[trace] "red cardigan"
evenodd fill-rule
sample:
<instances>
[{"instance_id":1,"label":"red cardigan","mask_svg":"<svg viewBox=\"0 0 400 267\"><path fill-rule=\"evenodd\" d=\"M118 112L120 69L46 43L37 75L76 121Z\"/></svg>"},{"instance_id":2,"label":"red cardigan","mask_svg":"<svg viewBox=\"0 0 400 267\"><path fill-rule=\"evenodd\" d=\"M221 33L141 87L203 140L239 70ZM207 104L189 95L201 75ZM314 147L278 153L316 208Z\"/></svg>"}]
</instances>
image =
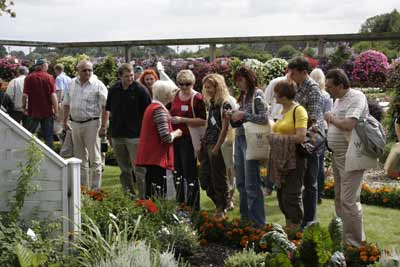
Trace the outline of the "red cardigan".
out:
<instances>
[{"instance_id":1,"label":"red cardigan","mask_svg":"<svg viewBox=\"0 0 400 267\"><path fill-rule=\"evenodd\" d=\"M151 103L146 109L143 118L138 148L134 164L139 166L143 166L154 165L159 166L165 169L174 170L174 161L173 144L168 144L162 142L157 129L157 126L153 119L154 110L162 106L158 103ZM172 130L172 125L170 121L168 123L170 133Z\"/></svg>"}]
</instances>

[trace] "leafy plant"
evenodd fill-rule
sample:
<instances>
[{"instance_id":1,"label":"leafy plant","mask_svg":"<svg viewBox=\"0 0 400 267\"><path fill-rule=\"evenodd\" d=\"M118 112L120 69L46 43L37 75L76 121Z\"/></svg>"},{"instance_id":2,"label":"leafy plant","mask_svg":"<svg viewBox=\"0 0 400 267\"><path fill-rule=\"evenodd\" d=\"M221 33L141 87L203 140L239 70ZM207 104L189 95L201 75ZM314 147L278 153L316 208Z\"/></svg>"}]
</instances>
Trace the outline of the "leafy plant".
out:
<instances>
[{"instance_id":1,"label":"leafy plant","mask_svg":"<svg viewBox=\"0 0 400 267\"><path fill-rule=\"evenodd\" d=\"M290 260L287 255L287 254L281 252L279 253L268 253L265 260L265 267L289 267L293 266Z\"/></svg>"},{"instance_id":2,"label":"leafy plant","mask_svg":"<svg viewBox=\"0 0 400 267\"><path fill-rule=\"evenodd\" d=\"M299 51L291 45L285 45L281 47L280 47L278 51L277 52L277 56L281 58L288 59L289 59L301 53Z\"/></svg>"},{"instance_id":3,"label":"leafy plant","mask_svg":"<svg viewBox=\"0 0 400 267\"><path fill-rule=\"evenodd\" d=\"M332 242L329 235L328 230L321 228L319 223L314 223L307 226L304 231L302 241L298 251L299 257L303 263L307 266L322 266L327 263L330 259L332 254Z\"/></svg>"},{"instance_id":4,"label":"leafy plant","mask_svg":"<svg viewBox=\"0 0 400 267\"><path fill-rule=\"evenodd\" d=\"M104 62L97 64L94 67L94 72L103 83L109 88L117 79L117 69L118 67L114 58L112 55L109 55L105 58Z\"/></svg>"},{"instance_id":5,"label":"leafy plant","mask_svg":"<svg viewBox=\"0 0 400 267\"><path fill-rule=\"evenodd\" d=\"M275 58L268 60L265 64L265 83L269 85L269 82L275 78L280 77L285 75L285 71L287 67L288 63L285 59L279 58Z\"/></svg>"},{"instance_id":6,"label":"leafy plant","mask_svg":"<svg viewBox=\"0 0 400 267\"><path fill-rule=\"evenodd\" d=\"M40 170L40 164L44 157L42 152L36 145L34 139L32 139L29 144L26 150L26 156L27 158L25 162L18 162L17 166L20 170L16 188L15 200L9 202L8 204L10 209L9 216L9 222L17 222L20 216L20 213L25 201L25 198L35 192L37 188L32 184L32 178L39 174Z\"/></svg>"},{"instance_id":7,"label":"leafy plant","mask_svg":"<svg viewBox=\"0 0 400 267\"><path fill-rule=\"evenodd\" d=\"M244 250L229 257L224 261L226 267L257 267L264 266L265 262L265 259L268 254L269 253L257 253L252 249L248 249L250 250Z\"/></svg>"},{"instance_id":8,"label":"leafy plant","mask_svg":"<svg viewBox=\"0 0 400 267\"><path fill-rule=\"evenodd\" d=\"M286 233L279 232L275 230L272 231L267 233L266 233L261 239L260 243L263 244L264 243L268 245L273 253L292 253L296 250L296 246L291 242L287 239L287 237Z\"/></svg>"},{"instance_id":9,"label":"leafy plant","mask_svg":"<svg viewBox=\"0 0 400 267\"><path fill-rule=\"evenodd\" d=\"M107 233L103 234L100 229L92 219L84 215L86 223L82 223L82 231L76 237L76 242L71 245L79 252L79 256L76 259L80 266L89 267L94 266L98 263L106 259L111 259L117 257L119 253L129 242L129 233L131 232L133 237L135 234L140 221L141 217L138 218L137 223L134 229L131 229L125 221L124 228L120 228L117 223L113 220L109 223Z\"/></svg>"},{"instance_id":10,"label":"leafy plant","mask_svg":"<svg viewBox=\"0 0 400 267\"><path fill-rule=\"evenodd\" d=\"M332 219L328 227L329 232L333 245L332 247L333 251L343 251L343 223L341 218L337 217Z\"/></svg>"},{"instance_id":11,"label":"leafy plant","mask_svg":"<svg viewBox=\"0 0 400 267\"><path fill-rule=\"evenodd\" d=\"M364 87L366 86L379 87L385 84L389 66L387 58L383 53L377 51L371 50L367 50L355 58L354 64L354 68L352 73L352 77L353 83L357 83Z\"/></svg>"},{"instance_id":12,"label":"leafy plant","mask_svg":"<svg viewBox=\"0 0 400 267\"><path fill-rule=\"evenodd\" d=\"M166 227L162 227L160 231L159 229L158 239L160 243L163 247L160 249L163 251L168 251L169 246L173 245L176 255L179 255L183 257L189 256L193 255L193 253L199 246L199 244L197 232L192 229L189 225L183 224L179 224L177 225L170 225Z\"/></svg>"},{"instance_id":13,"label":"leafy plant","mask_svg":"<svg viewBox=\"0 0 400 267\"><path fill-rule=\"evenodd\" d=\"M42 266L47 262L47 258L45 254L38 253L36 254L31 250L30 249L25 247L19 243L17 243L15 247L15 252L18 258L20 266L23 267L38 267Z\"/></svg>"},{"instance_id":14,"label":"leafy plant","mask_svg":"<svg viewBox=\"0 0 400 267\"><path fill-rule=\"evenodd\" d=\"M62 64L64 67L64 71L67 75L71 77L75 77L76 75L76 67L78 63L79 62L83 60L89 60L89 56L88 56L84 54L79 54L74 57L75 56L68 56L62 57L56 60L57 65L58 64Z\"/></svg>"}]
</instances>

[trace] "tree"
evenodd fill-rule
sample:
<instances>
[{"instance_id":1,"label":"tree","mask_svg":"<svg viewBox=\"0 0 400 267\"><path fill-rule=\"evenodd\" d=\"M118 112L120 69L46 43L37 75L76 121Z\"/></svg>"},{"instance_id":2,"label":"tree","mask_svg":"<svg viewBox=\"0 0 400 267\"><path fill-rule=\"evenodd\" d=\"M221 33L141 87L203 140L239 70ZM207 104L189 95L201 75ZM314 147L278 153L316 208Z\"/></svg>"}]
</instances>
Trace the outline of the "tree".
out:
<instances>
[{"instance_id":1,"label":"tree","mask_svg":"<svg viewBox=\"0 0 400 267\"><path fill-rule=\"evenodd\" d=\"M388 13L377 15L373 17L368 18L362 25L360 31L360 33L370 33L393 32L399 32L400 30L400 13L395 9L390 13Z\"/></svg>"},{"instance_id":2,"label":"tree","mask_svg":"<svg viewBox=\"0 0 400 267\"><path fill-rule=\"evenodd\" d=\"M362 24L360 29L360 33L370 33L393 32L400 32L400 14L395 8L392 12L378 15L369 18ZM400 56L400 41L379 41L377 42L359 42L354 45L355 51L364 51L368 49L372 49L380 51L384 53L391 59Z\"/></svg>"},{"instance_id":3,"label":"tree","mask_svg":"<svg viewBox=\"0 0 400 267\"><path fill-rule=\"evenodd\" d=\"M286 59L289 59L299 54L299 51L296 49L291 45L284 45L278 50L277 55L278 57Z\"/></svg>"},{"instance_id":4,"label":"tree","mask_svg":"<svg viewBox=\"0 0 400 267\"><path fill-rule=\"evenodd\" d=\"M6 56L7 55L7 51L5 47L4 46L0 46L0 58L2 58Z\"/></svg>"},{"instance_id":5,"label":"tree","mask_svg":"<svg viewBox=\"0 0 400 267\"><path fill-rule=\"evenodd\" d=\"M11 6L15 5L13 1L5 0L0 0L0 17L3 13L7 13L8 14L12 17L16 17L16 14L13 10L12 12Z\"/></svg>"},{"instance_id":6,"label":"tree","mask_svg":"<svg viewBox=\"0 0 400 267\"><path fill-rule=\"evenodd\" d=\"M11 51L10 54L12 56L14 56L19 59L26 59L26 56L24 52L22 51ZM1 57L1 52L0 55Z\"/></svg>"}]
</instances>

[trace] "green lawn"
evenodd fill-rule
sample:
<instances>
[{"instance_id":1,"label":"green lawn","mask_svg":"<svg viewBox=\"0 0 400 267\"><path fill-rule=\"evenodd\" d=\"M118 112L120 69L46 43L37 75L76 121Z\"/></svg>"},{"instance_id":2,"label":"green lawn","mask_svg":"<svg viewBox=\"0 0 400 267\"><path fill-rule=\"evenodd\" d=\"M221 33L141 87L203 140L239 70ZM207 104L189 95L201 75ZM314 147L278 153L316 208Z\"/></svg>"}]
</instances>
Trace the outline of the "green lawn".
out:
<instances>
[{"instance_id":1,"label":"green lawn","mask_svg":"<svg viewBox=\"0 0 400 267\"><path fill-rule=\"evenodd\" d=\"M364 217L364 225L368 241L377 243L381 248L388 248L394 246L400 247L400 210L367 205L363 205ZM275 193L265 199L266 215L267 223L275 223L284 224L284 218L279 209ZM119 179L119 167L107 166L105 169L103 181L103 190L108 191L119 190L120 186ZM329 222L335 213L333 200L326 200L324 199L322 204L318 206L318 219L322 225L327 226ZM213 211L215 207L211 200L206 195L204 191L201 194L201 208L208 211ZM239 217L238 202L239 199L238 194L235 198L235 209L227 214L230 218Z\"/></svg>"}]
</instances>

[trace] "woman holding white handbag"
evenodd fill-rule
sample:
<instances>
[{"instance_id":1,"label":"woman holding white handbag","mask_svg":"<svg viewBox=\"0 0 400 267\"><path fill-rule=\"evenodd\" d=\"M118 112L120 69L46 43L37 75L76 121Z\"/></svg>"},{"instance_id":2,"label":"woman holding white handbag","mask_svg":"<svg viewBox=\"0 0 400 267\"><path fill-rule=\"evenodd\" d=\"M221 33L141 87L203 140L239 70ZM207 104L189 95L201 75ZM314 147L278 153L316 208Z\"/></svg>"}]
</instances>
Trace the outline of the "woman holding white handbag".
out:
<instances>
[{"instance_id":1,"label":"woman holding white handbag","mask_svg":"<svg viewBox=\"0 0 400 267\"><path fill-rule=\"evenodd\" d=\"M254 138L247 134L245 127L251 124L258 126L265 126L265 132L258 134L261 139L265 155L268 155L268 148L263 146L268 143L267 135L269 131L269 122L267 112L267 106L263 99L265 99L263 91L257 88L257 78L255 73L247 67L241 66L236 71L233 76L236 85L240 90L240 96L238 101L240 106L239 111L233 111L231 117L231 125L236 128L236 134L234 152L235 169L236 177L236 184L240 194L240 210L241 218L252 222L260 226L265 224L265 217L264 198L261 178L260 175L260 160L254 159L254 153L257 148L253 146L248 148L249 138Z\"/></svg>"},{"instance_id":2,"label":"woman holding white handbag","mask_svg":"<svg viewBox=\"0 0 400 267\"><path fill-rule=\"evenodd\" d=\"M182 132L182 137L174 141L174 163L177 174L177 180L175 181L177 194L177 201L181 203L185 203L196 210L200 210L200 203L199 184L197 176L197 153L200 148L200 139L205 130L206 118L206 113L205 106L202 95L193 89L195 82L195 77L192 71L188 70L182 70L177 74L176 81L180 89L176 95L172 104L170 112L172 117L173 130L180 129Z\"/></svg>"}]
</instances>

